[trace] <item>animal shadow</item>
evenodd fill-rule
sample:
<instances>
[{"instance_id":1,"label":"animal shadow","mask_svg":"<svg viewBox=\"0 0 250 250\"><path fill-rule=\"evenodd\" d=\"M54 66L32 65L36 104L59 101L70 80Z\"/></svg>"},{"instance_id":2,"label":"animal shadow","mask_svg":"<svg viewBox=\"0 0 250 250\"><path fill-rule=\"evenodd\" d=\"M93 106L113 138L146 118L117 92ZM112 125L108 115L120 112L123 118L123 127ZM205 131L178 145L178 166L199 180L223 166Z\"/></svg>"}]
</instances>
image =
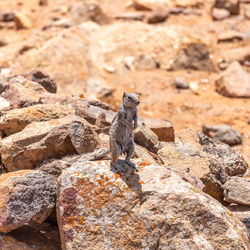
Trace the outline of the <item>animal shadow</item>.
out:
<instances>
[{"instance_id":1,"label":"animal shadow","mask_svg":"<svg viewBox=\"0 0 250 250\"><path fill-rule=\"evenodd\" d=\"M142 191L142 187L140 181L140 176L134 172L139 170L138 169L132 167L125 162L125 160L121 160L119 159L116 164L116 168L112 166L111 167L111 171L116 174L119 174L122 181L124 181L129 188L134 191L138 191L140 192Z\"/></svg>"}]
</instances>

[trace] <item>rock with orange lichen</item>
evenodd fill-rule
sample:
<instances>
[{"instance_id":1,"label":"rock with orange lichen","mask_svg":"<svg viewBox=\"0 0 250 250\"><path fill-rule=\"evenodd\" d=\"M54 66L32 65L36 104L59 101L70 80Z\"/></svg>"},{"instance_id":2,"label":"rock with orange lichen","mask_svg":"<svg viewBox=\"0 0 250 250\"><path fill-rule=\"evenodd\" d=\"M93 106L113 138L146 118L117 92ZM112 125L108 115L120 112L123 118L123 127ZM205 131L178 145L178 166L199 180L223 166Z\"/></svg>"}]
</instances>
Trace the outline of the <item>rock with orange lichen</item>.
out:
<instances>
[{"instance_id":1,"label":"rock with orange lichen","mask_svg":"<svg viewBox=\"0 0 250 250\"><path fill-rule=\"evenodd\" d=\"M43 122L35 122L25 127L21 132L13 134L0 140L0 150L2 162L9 171L13 171L23 169L30 169L34 168L45 159L61 157L67 154L92 152L96 147L99 142L98 135L93 130L89 123L88 123L83 119L77 116L71 115L61 118Z\"/></svg>"},{"instance_id":2,"label":"rock with orange lichen","mask_svg":"<svg viewBox=\"0 0 250 250\"><path fill-rule=\"evenodd\" d=\"M166 167L152 164L138 158L135 162L140 171L135 174L130 167L119 161L118 171L111 169L108 161L103 161L80 163L76 163L62 173L58 181L58 189L57 212L62 245L62 249L185 249L246 249L250 248L248 234L244 225L218 202L189 183L184 181L176 174Z\"/></svg>"},{"instance_id":3,"label":"rock with orange lichen","mask_svg":"<svg viewBox=\"0 0 250 250\"><path fill-rule=\"evenodd\" d=\"M1 192L0 201L0 232L6 233L11 231L33 221L41 223L51 214L55 206L56 194L56 178L53 176L42 171L36 170L23 170L4 174L0 176L0 194Z\"/></svg>"},{"instance_id":4,"label":"rock with orange lichen","mask_svg":"<svg viewBox=\"0 0 250 250\"><path fill-rule=\"evenodd\" d=\"M64 117L71 113L73 114L74 110L68 106L66 105L39 104L28 107L17 109L11 110L4 113L2 115L0 118L0 129L4 135L8 136L9 135L19 132L25 128L25 127L33 122L47 121Z\"/></svg>"}]
</instances>

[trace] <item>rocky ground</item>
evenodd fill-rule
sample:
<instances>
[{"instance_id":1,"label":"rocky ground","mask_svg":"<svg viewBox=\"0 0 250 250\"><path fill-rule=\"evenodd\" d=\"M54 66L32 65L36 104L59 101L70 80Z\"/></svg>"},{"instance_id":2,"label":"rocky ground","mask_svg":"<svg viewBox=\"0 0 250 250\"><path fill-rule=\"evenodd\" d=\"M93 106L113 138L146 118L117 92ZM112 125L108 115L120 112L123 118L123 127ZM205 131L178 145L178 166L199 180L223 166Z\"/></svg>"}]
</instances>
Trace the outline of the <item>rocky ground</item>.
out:
<instances>
[{"instance_id":1,"label":"rocky ground","mask_svg":"<svg viewBox=\"0 0 250 250\"><path fill-rule=\"evenodd\" d=\"M0 249L189 249L249 249L250 213L250 0L223 0L171 0L153 1L149 0L91 1L64 0L6 1L0 1L0 210ZM109 154L95 161L95 156L108 146L108 128L119 106L124 91L141 93L139 128L134 133L136 148L134 159L139 171L135 172L121 160L117 171L109 167Z\"/></svg>"}]
</instances>

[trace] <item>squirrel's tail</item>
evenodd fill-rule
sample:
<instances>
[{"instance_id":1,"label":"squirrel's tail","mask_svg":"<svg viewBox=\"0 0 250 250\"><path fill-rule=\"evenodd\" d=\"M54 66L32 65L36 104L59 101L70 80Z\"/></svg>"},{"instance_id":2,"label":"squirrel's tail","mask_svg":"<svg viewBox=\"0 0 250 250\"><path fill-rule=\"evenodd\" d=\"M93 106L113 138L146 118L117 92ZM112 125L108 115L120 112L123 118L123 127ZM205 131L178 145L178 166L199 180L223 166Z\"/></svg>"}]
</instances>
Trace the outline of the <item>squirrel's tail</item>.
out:
<instances>
[{"instance_id":1,"label":"squirrel's tail","mask_svg":"<svg viewBox=\"0 0 250 250\"><path fill-rule=\"evenodd\" d=\"M81 162L83 163L87 161L92 161L101 159L107 155L110 151L110 149L108 148L99 148L101 149L96 149L96 150L90 153L85 154L81 155L67 156L62 159L64 161L72 165L73 164L76 162L80 163Z\"/></svg>"}]
</instances>

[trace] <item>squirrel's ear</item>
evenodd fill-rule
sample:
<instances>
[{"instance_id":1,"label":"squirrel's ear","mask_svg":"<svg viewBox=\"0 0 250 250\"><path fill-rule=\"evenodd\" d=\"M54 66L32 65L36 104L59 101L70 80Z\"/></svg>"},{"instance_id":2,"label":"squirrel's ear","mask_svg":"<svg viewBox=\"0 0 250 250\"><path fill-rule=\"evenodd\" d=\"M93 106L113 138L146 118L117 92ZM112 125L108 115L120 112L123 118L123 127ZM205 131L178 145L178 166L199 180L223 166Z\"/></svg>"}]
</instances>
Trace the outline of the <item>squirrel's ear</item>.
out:
<instances>
[{"instance_id":1,"label":"squirrel's ear","mask_svg":"<svg viewBox=\"0 0 250 250\"><path fill-rule=\"evenodd\" d=\"M123 98L127 96L126 92L123 93Z\"/></svg>"}]
</instances>

